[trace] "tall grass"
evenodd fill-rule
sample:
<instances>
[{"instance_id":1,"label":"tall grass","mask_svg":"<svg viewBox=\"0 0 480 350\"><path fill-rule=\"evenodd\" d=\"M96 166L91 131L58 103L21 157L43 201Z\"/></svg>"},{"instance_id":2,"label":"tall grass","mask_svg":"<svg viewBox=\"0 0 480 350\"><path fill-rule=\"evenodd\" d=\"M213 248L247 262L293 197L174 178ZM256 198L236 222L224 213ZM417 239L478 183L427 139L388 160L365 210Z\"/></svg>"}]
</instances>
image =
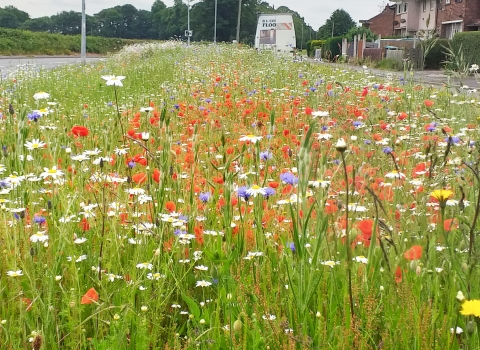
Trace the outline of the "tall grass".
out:
<instances>
[{"instance_id":1,"label":"tall grass","mask_svg":"<svg viewBox=\"0 0 480 350\"><path fill-rule=\"evenodd\" d=\"M411 81L387 80L321 65L293 62L290 58L229 46L184 46L168 43L129 47L102 63L86 67L68 66L32 74L20 70L0 81L2 116L0 202L2 254L0 258L0 335L1 348L72 349L228 349L475 349L480 344L474 317L460 315L459 290L469 299L479 298L476 240L472 242L477 230L478 177L477 120L480 105L476 96L459 95L416 85ZM125 76L122 86L107 86L103 75ZM446 188L454 193L441 204L431 192ZM348 142L342 156L334 147L340 137ZM38 101L32 97L41 90L51 95ZM34 119L33 113L48 108L48 114ZM24 144L44 142L40 148Z\"/></svg>"}]
</instances>

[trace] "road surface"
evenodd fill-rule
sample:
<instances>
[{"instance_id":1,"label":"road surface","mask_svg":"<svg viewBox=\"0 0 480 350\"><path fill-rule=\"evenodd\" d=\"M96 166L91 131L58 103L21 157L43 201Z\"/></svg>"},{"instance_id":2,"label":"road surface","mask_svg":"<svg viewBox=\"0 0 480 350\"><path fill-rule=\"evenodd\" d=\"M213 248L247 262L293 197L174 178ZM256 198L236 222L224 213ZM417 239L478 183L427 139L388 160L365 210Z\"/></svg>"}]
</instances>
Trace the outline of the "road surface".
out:
<instances>
[{"instance_id":1,"label":"road surface","mask_svg":"<svg viewBox=\"0 0 480 350\"><path fill-rule=\"evenodd\" d=\"M61 65L70 64L81 64L81 57L62 56L50 57L35 56L37 57L15 56L0 56L0 76L5 77L8 73L19 69L28 67L40 69L41 68L51 69ZM87 57L86 60L87 64L95 62L104 59L103 57Z\"/></svg>"}]
</instances>

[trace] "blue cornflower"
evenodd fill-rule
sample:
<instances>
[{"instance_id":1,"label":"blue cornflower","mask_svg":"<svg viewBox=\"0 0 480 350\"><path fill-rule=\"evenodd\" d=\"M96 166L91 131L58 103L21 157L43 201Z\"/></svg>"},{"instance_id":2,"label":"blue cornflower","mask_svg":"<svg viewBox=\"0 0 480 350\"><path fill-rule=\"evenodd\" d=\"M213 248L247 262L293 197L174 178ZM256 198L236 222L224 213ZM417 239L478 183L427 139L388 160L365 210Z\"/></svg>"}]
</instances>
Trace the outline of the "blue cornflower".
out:
<instances>
[{"instance_id":1,"label":"blue cornflower","mask_svg":"<svg viewBox=\"0 0 480 350\"><path fill-rule=\"evenodd\" d=\"M128 163L128 167L131 168L135 167L136 163L136 162L132 160L133 161L129 161Z\"/></svg>"},{"instance_id":2,"label":"blue cornflower","mask_svg":"<svg viewBox=\"0 0 480 350\"><path fill-rule=\"evenodd\" d=\"M289 249L294 253L296 252L296 248L294 242L290 242L289 244L288 242Z\"/></svg>"},{"instance_id":3,"label":"blue cornflower","mask_svg":"<svg viewBox=\"0 0 480 350\"><path fill-rule=\"evenodd\" d=\"M272 153L268 151L263 151L265 152L260 152L260 159L264 161L266 161L270 159L272 159L273 155Z\"/></svg>"},{"instance_id":4,"label":"blue cornflower","mask_svg":"<svg viewBox=\"0 0 480 350\"><path fill-rule=\"evenodd\" d=\"M293 173L289 172L284 173L280 174L280 180L287 184L294 185L298 183L298 177L296 177Z\"/></svg>"},{"instance_id":5,"label":"blue cornflower","mask_svg":"<svg viewBox=\"0 0 480 350\"><path fill-rule=\"evenodd\" d=\"M34 222L40 225L41 225L46 222L46 218L40 215L35 215L34 218Z\"/></svg>"},{"instance_id":6,"label":"blue cornflower","mask_svg":"<svg viewBox=\"0 0 480 350\"><path fill-rule=\"evenodd\" d=\"M367 139L365 140L364 141L365 146L366 145L370 145L372 142L372 141Z\"/></svg>"},{"instance_id":7,"label":"blue cornflower","mask_svg":"<svg viewBox=\"0 0 480 350\"><path fill-rule=\"evenodd\" d=\"M264 197L269 198L271 196L275 195L275 193L276 193L274 189L270 187L265 187L264 190L265 192Z\"/></svg>"},{"instance_id":8,"label":"blue cornflower","mask_svg":"<svg viewBox=\"0 0 480 350\"><path fill-rule=\"evenodd\" d=\"M360 121L355 121L352 123L355 128L359 128L359 127L363 126L363 123Z\"/></svg>"},{"instance_id":9,"label":"blue cornflower","mask_svg":"<svg viewBox=\"0 0 480 350\"><path fill-rule=\"evenodd\" d=\"M247 192L248 188L245 186L241 186L243 187L239 187L237 191L237 196L246 200L247 200L251 197L250 196Z\"/></svg>"},{"instance_id":10,"label":"blue cornflower","mask_svg":"<svg viewBox=\"0 0 480 350\"><path fill-rule=\"evenodd\" d=\"M455 136L449 136L451 137L447 137L443 140L446 142L453 145L454 144L456 144L460 142L462 140L459 137Z\"/></svg>"},{"instance_id":11,"label":"blue cornflower","mask_svg":"<svg viewBox=\"0 0 480 350\"><path fill-rule=\"evenodd\" d=\"M382 149L383 153L387 154L391 154L393 151L394 150L390 147L386 147Z\"/></svg>"},{"instance_id":12,"label":"blue cornflower","mask_svg":"<svg viewBox=\"0 0 480 350\"><path fill-rule=\"evenodd\" d=\"M33 112L28 114L27 116L29 120L36 122L39 121L37 120L41 118L40 112L39 114L37 111L33 111Z\"/></svg>"},{"instance_id":13,"label":"blue cornflower","mask_svg":"<svg viewBox=\"0 0 480 350\"><path fill-rule=\"evenodd\" d=\"M200 202L201 200L203 203L207 203L211 195L210 192L201 192L199 195Z\"/></svg>"}]
</instances>

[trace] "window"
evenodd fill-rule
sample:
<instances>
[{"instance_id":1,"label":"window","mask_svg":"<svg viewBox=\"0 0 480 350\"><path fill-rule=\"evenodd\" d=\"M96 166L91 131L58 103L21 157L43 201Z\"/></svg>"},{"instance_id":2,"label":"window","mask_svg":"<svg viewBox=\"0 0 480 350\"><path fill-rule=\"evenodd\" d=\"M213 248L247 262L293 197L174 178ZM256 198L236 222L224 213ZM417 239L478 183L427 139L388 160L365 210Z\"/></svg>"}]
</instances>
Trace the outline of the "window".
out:
<instances>
[{"instance_id":1,"label":"window","mask_svg":"<svg viewBox=\"0 0 480 350\"><path fill-rule=\"evenodd\" d=\"M430 10L434 10L435 6L435 0L430 0Z\"/></svg>"},{"instance_id":2,"label":"window","mask_svg":"<svg viewBox=\"0 0 480 350\"><path fill-rule=\"evenodd\" d=\"M450 0L445 0L445 4L450 4Z\"/></svg>"},{"instance_id":3,"label":"window","mask_svg":"<svg viewBox=\"0 0 480 350\"><path fill-rule=\"evenodd\" d=\"M422 3L422 8L423 12L426 12L427 4L427 0L423 0Z\"/></svg>"},{"instance_id":4,"label":"window","mask_svg":"<svg viewBox=\"0 0 480 350\"><path fill-rule=\"evenodd\" d=\"M407 3L403 3L403 13L406 13L407 11Z\"/></svg>"},{"instance_id":5,"label":"window","mask_svg":"<svg viewBox=\"0 0 480 350\"><path fill-rule=\"evenodd\" d=\"M401 13L401 10L402 4L397 4L396 13L397 15Z\"/></svg>"}]
</instances>

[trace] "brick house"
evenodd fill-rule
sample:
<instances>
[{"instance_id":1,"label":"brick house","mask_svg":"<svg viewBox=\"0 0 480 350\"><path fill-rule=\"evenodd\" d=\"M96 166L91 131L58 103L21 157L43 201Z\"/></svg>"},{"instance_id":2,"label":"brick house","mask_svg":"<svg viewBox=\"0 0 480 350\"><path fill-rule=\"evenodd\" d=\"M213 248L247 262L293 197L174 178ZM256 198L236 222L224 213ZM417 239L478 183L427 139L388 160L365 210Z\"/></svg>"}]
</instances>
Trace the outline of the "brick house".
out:
<instances>
[{"instance_id":1,"label":"brick house","mask_svg":"<svg viewBox=\"0 0 480 350\"><path fill-rule=\"evenodd\" d=\"M453 38L455 33L465 31L476 31L480 30L480 0L395 0L395 4L386 6L382 13L366 21L360 21L362 25L369 28L375 33L384 36L388 36L393 35L398 36L409 37L426 35L426 33L435 31L443 38Z\"/></svg>"},{"instance_id":2,"label":"brick house","mask_svg":"<svg viewBox=\"0 0 480 350\"><path fill-rule=\"evenodd\" d=\"M360 22L362 26L370 29L374 33L383 37L387 36L391 36L395 35L394 31L395 13L396 5L387 5L381 13L367 20L361 20Z\"/></svg>"},{"instance_id":3,"label":"brick house","mask_svg":"<svg viewBox=\"0 0 480 350\"><path fill-rule=\"evenodd\" d=\"M439 8L436 29L442 38L453 38L456 32L469 31L476 31L480 30L480 0L439 0Z\"/></svg>"}]
</instances>

